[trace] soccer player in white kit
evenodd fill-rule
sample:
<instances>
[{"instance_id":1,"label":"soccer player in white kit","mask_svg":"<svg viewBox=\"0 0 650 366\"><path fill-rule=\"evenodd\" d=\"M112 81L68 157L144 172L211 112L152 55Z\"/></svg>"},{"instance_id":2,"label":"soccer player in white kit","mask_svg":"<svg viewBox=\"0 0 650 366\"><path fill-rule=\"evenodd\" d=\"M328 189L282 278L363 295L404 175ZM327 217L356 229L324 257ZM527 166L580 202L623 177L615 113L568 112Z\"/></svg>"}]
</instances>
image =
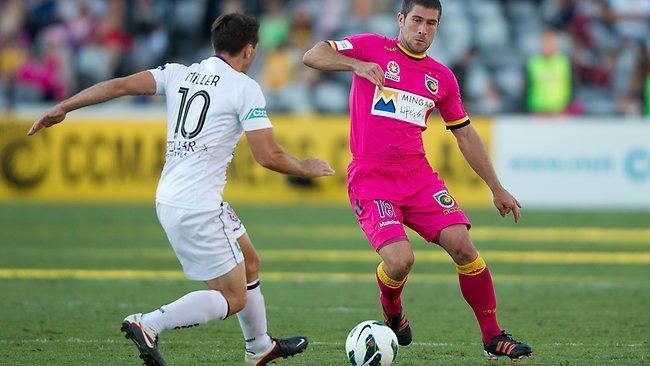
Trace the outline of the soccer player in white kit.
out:
<instances>
[{"instance_id":1,"label":"soccer player in white kit","mask_svg":"<svg viewBox=\"0 0 650 366\"><path fill-rule=\"evenodd\" d=\"M122 329L137 346L146 365L167 365L157 348L158 334L164 330L189 327L237 314L246 341L245 364L263 366L275 358L292 356L303 351L309 341L304 337L273 339L267 333L265 306L258 279L259 258L242 224L229 204L222 201L227 166L232 159L234 149L244 131L254 157L264 167L281 173L313 178L335 174L327 163L318 159L298 160L286 154L274 138L272 125L266 114L264 97L258 84L245 74L255 59L259 24L254 18L239 14L225 14L216 19L212 27L211 36L216 55L190 66L170 64L122 78L113 79L97 84L60 103L44 114L30 129L29 135L63 121L67 112L127 95L166 94L167 110L167 140L166 161L159 183L156 196L157 215L188 279L205 282L210 290L194 291L149 313L131 314L123 320Z\"/></svg>"}]
</instances>

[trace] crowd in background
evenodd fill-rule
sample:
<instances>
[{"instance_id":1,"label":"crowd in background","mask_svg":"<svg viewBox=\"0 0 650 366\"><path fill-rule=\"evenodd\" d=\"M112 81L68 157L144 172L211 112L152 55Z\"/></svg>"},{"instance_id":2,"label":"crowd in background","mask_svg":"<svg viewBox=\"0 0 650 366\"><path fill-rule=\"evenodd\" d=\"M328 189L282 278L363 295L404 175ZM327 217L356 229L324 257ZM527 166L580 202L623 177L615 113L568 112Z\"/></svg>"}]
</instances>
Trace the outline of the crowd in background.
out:
<instances>
[{"instance_id":1,"label":"crowd in background","mask_svg":"<svg viewBox=\"0 0 650 366\"><path fill-rule=\"evenodd\" d=\"M250 74L264 87L270 111L292 113L347 113L350 73L320 73L301 65L302 54L316 42L366 32L395 37L398 31L396 17L402 0L0 0L0 110L21 104L57 101L99 81L153 67L166 62L192 63L212 55L209 34L211 22L221 13L237 11L257 16L261 24L258 58ZM457 75L466 107L473 114L492 114L509 113L650 115L650 0L443 0L443 15L437 38L428 52L433 57L451 67ZM150 98L136 98L128 101L136 103L157 103Z\"/></svg>"}]
</instances>

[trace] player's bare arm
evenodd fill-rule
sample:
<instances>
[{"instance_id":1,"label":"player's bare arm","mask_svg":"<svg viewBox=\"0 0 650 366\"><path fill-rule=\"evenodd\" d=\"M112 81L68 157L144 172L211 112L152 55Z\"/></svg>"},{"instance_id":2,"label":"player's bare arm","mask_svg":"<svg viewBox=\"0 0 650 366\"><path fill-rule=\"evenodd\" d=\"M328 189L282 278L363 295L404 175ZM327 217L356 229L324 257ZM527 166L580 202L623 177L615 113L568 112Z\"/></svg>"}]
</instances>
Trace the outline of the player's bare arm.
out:
<instances>
[{"instance_id":1,"label":"player's bare arm","mask_svg":"<svg viewBox=\"0 0 650 366\"><path fill-rule=\"evenodd\" d=\"M65 119L67 113L87 106L102 103L120 97L128 95L153 95L156 91L156 83L151 73L147 71L143 71L127 77L113 79L101 82L82 91L68 99L61 102L43 114L34 124L27 134L31 136L43 128L47 128L59 123Z\"/></svg>"},{"instance_id":2,"label":"player's bare arm","mask_svg":"<svg viewBox=\"0 0 650 366\"><path fill-rule=\"evenodd\" d=\"M303 61L305 65L318 70L325 71L351 71L359 76L368 80L375 85L384 86L384 72L380 66L376 63L364 62L341 54L328 45L326 42L320 42L304 54Z\"/></svg>"},{"instance_id":3,"label":"player's bare arm","mask_svg":"<svg viewBox=\"0 0 650 366\"><path fill-rule=\"evenodd\" d=\"M493 203L503 218L509 213L513 212L515 222L519 222L520 216L519 208L522 206L501 184L496 174L485 147L480 137L471 124L465 127L453 130L452 131L457 141L459 147L464 157L475 172L486 182L493 194Z\"/></svg>"},{"instance_id":4,"label":"player's bare arm","mask_svg":"<svg viewBox=\"0 0 650 366\"><path fill-rule=\"evenodd\" d=\"M255 160L261 165L266 168L280 173L310 178L315 178L325 176L330 176L335 173L327 162L317 159L311 159L299 160L287 154L281 146L279 145L274 136L273 128L268 128L264 129L256 130L246 132L247 140Z\"/></svg>"}]
</instances>

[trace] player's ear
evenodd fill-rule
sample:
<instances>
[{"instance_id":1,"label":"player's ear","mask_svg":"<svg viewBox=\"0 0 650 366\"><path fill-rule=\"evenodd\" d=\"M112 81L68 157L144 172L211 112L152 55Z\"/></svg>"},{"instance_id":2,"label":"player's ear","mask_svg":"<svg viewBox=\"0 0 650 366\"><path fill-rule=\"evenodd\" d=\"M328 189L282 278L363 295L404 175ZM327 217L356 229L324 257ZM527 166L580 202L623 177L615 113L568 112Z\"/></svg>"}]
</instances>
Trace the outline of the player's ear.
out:
<instances>
[{"instance_id":1,"label":"player's ear","mask_svg":"<svg viewBox=\"0 0 650 366\"><path fill-rule=\"evenodd\" d=\"M254 46L253 48L252 44L246 44L246 45L244 48L244 58L247 59L251 58L253 54Z\"/></svg>"},{"instance_id":2,"label":"player's ear","mask_svg":"<svg viewBox=\"0 0 650 366\"><path fill-rule=\"evenodd\" d=\"M404 25L405 17L404 13L398 12L397 16L398 24L400 28Z\"/></svg>"}]
</instances>

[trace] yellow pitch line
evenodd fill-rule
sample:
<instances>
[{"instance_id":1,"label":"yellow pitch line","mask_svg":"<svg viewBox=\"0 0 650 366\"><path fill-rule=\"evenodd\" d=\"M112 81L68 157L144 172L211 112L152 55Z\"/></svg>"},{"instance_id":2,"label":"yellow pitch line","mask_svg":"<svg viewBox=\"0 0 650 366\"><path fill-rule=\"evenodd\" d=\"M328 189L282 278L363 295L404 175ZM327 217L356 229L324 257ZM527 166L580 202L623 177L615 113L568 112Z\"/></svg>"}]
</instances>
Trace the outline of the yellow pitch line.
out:
<instances>
[{"instance_id":1,"label":"yellow pitch line","mask_svg":"<svg viewBox=\"0 0 650 366\"><path fill-rule=\"evenodd\" d=\"M619 242L623 243L634 242L650 243L650 229L601 228L585 227L574 228L558 227L530 228L481 227L477 227L476 229L472 229L472 236L480 240L504 240L501 238L506 237L508 241L575 241L598 242Z\"/></svg>"},{"instance_id":2,"label":"yellow pitch line","mask_svg":"<svg viewBox=\"0 0 650 366\"><path fill-rule=\"evenodd\" d=\"M112 269L106 270L64 269L20 269L0 268L0 279L22 279L45 280L65 279L82 280L185 280L184 274L179 271L125 270ZM313 272L263 272L260 277L265 281L292 282L375 282L375 273ZM605 277L586 276L534 275L496 275L495 279L501 282L524 283L589 283L612 282L612 280ZM425 283L440 282L457 282L457 276L453 274L420 274L416 273L409 276L409 282ZM623 282L629 284L636 284L637 282L622 281L614 280L613 282Z\"/></svg>"},{"instance_id":3,"label":"yellow pitch line","mask_svg":"<svg viewBox=\"0 0 650 366\"><path fill-rule=\"evenodd\" d=\"M580 264L638 265L650 265L650 252L574 252L552 251L513 251L485 250L480 253L489 263L517 263L571 265ZM315 262L374 263L379 260L378 255L370 249L364 250L320 250L286 249L258 250L260 255L264 261L273 262ZM81 257L104 258L113 258L117 259L138 256L151 259L176 259L174 253L169 249L127 249L125 250L95 250L91 253L85 254ZM417 263L445 263L452 264L450 257L441 249L432 247L428 250L418 250L414 251ZM78 251L69 255L77 255Z\"/></svg>"},{"instance_id":4,"label":"yellow pitch line","mask_svg":"<svg viewBox=\"0 0 650 366\"><path fill-rule=\"evenodd\" d=\"M178 271L146 270L127 270L123 269L97 270L75 269L14 269L2 268L0 271L0 278L5 279L66 279L89 280L117 280L121 279L128 280L174 280L185 279L183 273Z\"/></svg>"},{"instance_id":5,"label":"yellow pitch line","mask_svg":"<svg viewBox=\"0 0 650 366\"><path fill-rule=\"evenodd\" d=\"M642 243L650 244L650 229L634 228L612 228L578 227L573 228L561 227L521 228L512 227L480 226L472 229L471 234L473 239L483 241L515 241L524 244L528 242L555 242L559 241L578 242L601 242ZM305 238L310 238L317 236L322 238L355 239L364 238L363 233L357 227L326 225L310 226L286 225L278 226L264 225L252 226L255 235L267 233Z\"/></svg>"},{"instance_id":6,"label":"yellow pitch line","mask_svg":"<svg viewBox=\"0 0 650 366\"><path fill-rule=\"evenodd\" d=\"M636 265L650 264L650 253L646 252L575 252L517 251L488 251L481 251L481 255L489 262L500 263L526 263L549 264L632 264ZM377 254L370 250L347 250L343 251L331 250L259 250L262 260L276 261L343 262L377 262L379 258ZM438 250L423 251L419 250L415 252L416 262L443 263L451 263L451 259L445 252Z\"/></svg>"}]
</instances>

